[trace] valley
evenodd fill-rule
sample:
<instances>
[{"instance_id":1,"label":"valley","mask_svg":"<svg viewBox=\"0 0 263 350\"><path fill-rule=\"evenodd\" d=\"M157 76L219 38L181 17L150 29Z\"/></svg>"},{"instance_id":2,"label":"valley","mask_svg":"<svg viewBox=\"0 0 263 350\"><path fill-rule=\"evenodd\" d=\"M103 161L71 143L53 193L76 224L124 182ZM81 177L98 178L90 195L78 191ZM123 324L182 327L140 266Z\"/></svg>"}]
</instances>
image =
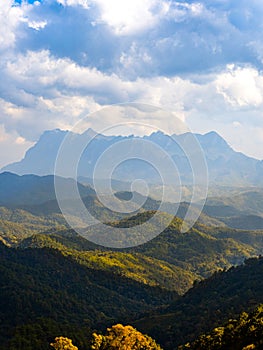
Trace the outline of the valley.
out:
<instances>
[{"instance_id":1,"label":"valley","mask_svg":"<svg viewBox=\"0 0 263 350\"><path fill-rule=\"evenodd\" d=\"M172 350L234 317L244 311L250 312L262 302L262 259L258 258L263 253L263 234L256 218L263 218L262 193L260 189L242 191L234 196L208 197L202 213L195 226L185 233L179 231L189 203L183 201L178 208L178 216L173 218L171 214L174 203L170 202L165 203L166 212L159 212L156 220L150 225L158 225L158 220L171 216L171 223L159 236L140 246L140 235L144 235L139 229L136 238L137 246L124 249L112 249L97 245L79 235L70 228L62 215L55 197L52 177L33 176L34 181L27 176L19 176L4 172L0 177L2 188L0 215L1 263L1 322L4 326L1 335L1 341L5 349L12 349L22 342L22 349L33 349L38 337L42 339L38 349L49 349L49 342L60 332L72 337L80 349L90 349L91 333L97 329L102 331L116 323L130 324L153 338L165 349ZM86 208L104 224L102 228L100 224L85 229L85 234L97 236L110 233L111 227L135 227L149 220L158 210L160 201L149 197L144 199L143 207L129 216L112 212L101 203L90 185L79 185ZM132 198L135 204L143 195L122 190L116 193L116 198L124 203ZM36 335L30 340L23 339L29 330ZM75 198L65 198L73 207ZM9 188L15 188L14 196ZM240 227L233 225L236 221Z\"/></svg>"}]
</instances>

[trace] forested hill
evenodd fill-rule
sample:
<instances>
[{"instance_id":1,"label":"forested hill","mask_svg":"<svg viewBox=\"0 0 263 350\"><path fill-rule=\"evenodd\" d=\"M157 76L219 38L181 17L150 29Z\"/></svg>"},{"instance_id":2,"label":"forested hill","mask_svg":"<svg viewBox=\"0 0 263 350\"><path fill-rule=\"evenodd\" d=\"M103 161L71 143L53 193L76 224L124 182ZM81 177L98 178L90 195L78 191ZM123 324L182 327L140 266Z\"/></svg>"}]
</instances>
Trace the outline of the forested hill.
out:
<instances>
[{"instance_id":1,"label":"forested hill","mask_svg":"<svg viewBox=\"0 0 263 350\"><path fill-rule=\"evenodd\" d=\"M190 344L188 343L178 349L179 350L208 350L206 349L215 350L261 350L263 347L263 305L259 305L254 311L249 314L243 311L236 319L231 319L225 324L212 330L210 333L200 335L195 341Z\"/></svg>"},{"instance_id":2,"label":"forested hill","mask_svg":"<svg viewBox=\"0 0 263 350\"><path fill-rule=\"evenodd\" d=\"M40 176L30 174L22 176L12 173L4 172L0 174L0 206L5 206L16 207L28 205L39 205L46 202L51 201L56 199L56 195L54 185L54 175ZM73 179L69 179L58 177L56 179L64 195L63 199L73 199L69 190L75 183ZM78 189L82 197L95 194L95 191L89 186L85 186L78 183Z\"/></svg>"},{"instance_id":3,"label":"forested hill","mask_svg":"<svg viewBox=\"0 0 263 350\"><path fill-rule=\"evenodd\" d=\"M32 333L39 336L43 333L50 335L50 339L39 339L40 344L37 350L48 349L48 341L53 339L62 330L67 331L70 327L102 328L120 322L132 321L141 314L157 307L163 306L179 296L176 292L165 291L158 287L151 287L108 271L96 271L80 264L56 250L48 248L23 250L8 248L0 242L0 317L1 329L0 334L1 350L8 349L8 342L15 338L19 341L19 337L25 335L18 333L27 325L31 325ZM30 340L30 334L27 345L18 349L28 350L36 349L34 336L32 334L32 344ZM43 318L52 320L49 330L49 322L43 322Z\"/></svg>"},{"instance_id":4,"label":"forested hill","mask_svg":"<svg viewBox=\"0 0 263 350\"><path fill-rule=\"evenodd\" d=\"M167 203L167 212L155 212L158 201L148 198L143 209L127 217L114 216L103 207L90 187L83 186L84 204L107 225L95 225L85 229L85 233L98 237L105 233L111 238L112 227L134 227L137 246L122 250L105 248L90 242L67 227L56 203L52 177L22 177L11 174L2 174L11 191L9 204L8 190L2 186L1 198L6 206L0 207L0 240L8 246L0 244L0 338L1 350L50 350L48 344L61 334L68 336L78 345L79 350L90 350L87 335L95 329L104 332L106 327L119 323L132 325L151 336L167 350L171 350L224 323L230 317L235 317L244 310L250 311L253 307L263 302L262 259L247 259L262 254L263 235L261 230L241 230L228 228L225 223L243 217L243 212L263 219L262 195L260 191L243 193L235 197L235 203L229 198L213 198L206 205L200 220L186 233L181 232L182 219L169 214L169 207L173 203ZM141 223L150 229L156 227L166 218L171 218L170 225L157 237L141 246L143 231ZM125 201L130 195L129 191L116 194ZM187 208L187 202L180 205L181 215ZM62 180L66 190L70 180ZM226 270L232 266L241 264L246 260L244 265ZM204 282L196 282L208 277ZM154 214L155 220L149 221ZM222 268L226 272L218 272ZM190 289L194 281L194 288Z\"/></svg>"},{"instance_id":5,"label":"forested hill","mask_svg":"<svg viewBox=\"0 0 263 350\"><path fill-rule=\"evenodd\" d=\"M152 337L166 350L174 350L179 346L223 324L230 318L236 317L243 311L249 311L263 302L263 279L263 258L248 259L242 266L234 267L228 270L215 273L209 278L198 283L183 296L179 297L177 293L166 291L159 287L153 287L140 283L114 272L99 270L84 265L52 248L35 248L19 249L9 248L0 243L0 314L1 330L0 335L1 349L6 350L50 350L49 343L62 334L71 338L80 350L90 350L90 334L95 328L104 332L105 328L117 323L129 324Z\"/></svg>"},{"instance_id":6,"label":"forested hill","mask_svg":"<svg viewBox=\"0 0 263 350\"><path fill-rule=\"evenodd\" d=\"M215 273L209 278L198 283L181 298L173 303L161 314L146 318L136 322L136 327L154 337L166 349L174 350L176 346L180 345L192 340L201 334L221 325L230 318L237 317L240 312L252 310L256 306L263 303L263 257L246 260L244 264L237 267L233 267L229 270Z\"/></svg>"}]
</instances>

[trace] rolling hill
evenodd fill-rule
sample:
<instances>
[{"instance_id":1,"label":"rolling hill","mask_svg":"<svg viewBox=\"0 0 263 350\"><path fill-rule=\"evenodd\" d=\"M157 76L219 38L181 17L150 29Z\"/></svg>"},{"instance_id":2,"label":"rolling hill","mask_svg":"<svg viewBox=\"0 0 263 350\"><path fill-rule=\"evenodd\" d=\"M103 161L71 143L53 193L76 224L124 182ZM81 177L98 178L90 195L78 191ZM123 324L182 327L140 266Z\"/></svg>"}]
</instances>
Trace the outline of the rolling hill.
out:
<instances>
[{"instance_id":1,"label":"rolling hill","mask_svg":"<svg viewBox=\"0 0 263 350\"><path fill-rule=\"evenodd\" d=\"M0 241L0 319L2 326L0 340L4 350L29 350L34 349L47 350L49 342L62 332L78 342L80 350L90 350L90 344L83 339L95 328L102 330L116 322L131 323L161 343L165 350L169 350L194 339L238 314L243 310L250 310L262 301L262 259L247 259L244 265L226 270L232 266L242 264L244 260L263 253L263 233L258 228L262 217L260 189L235 193L235 199L226 196L209 198L197 224L186 233L179 232L183 220L172 215L174 203L165 203L165 212L158 212L153 222L147 221L156 214L160 201L124 190L115 194L120 206L133 197L134 203L144 201L142 208L127 215L111 211L102 204L90 186L79 185L83 200L88 209L107 226L95 225L82 231L91 236L102 237L104 233L110 236L113 228L129 227L134 229L134 239L138 247L122 249L110 249L92 243L68 228L56 201L52 176L18 175L3 172L0 176L2 184L0 215L0 238L4 245ZM140 245L144 232L140 225L144 222L152 230L167 218L172 222L160 235L145 244ZM73 180L60 178L65 189L65 202L74 207L75 199L68 196L67 187ZM184 202L179 205L178 215L184 217L189 204ZM239 225L241 229L230 228L226 225Z\"/></svg>"},{"instance_id":2,"label":"rolling hill","mask_svg":"<svg viewBox=\"0 0 263 350\"><path fill-rule=\"evenodd\" d=\"M212 330L210 333L200 335L194 342L185 344L184 346L179 347L179 350L205 350L209 349L214 350L260 350L263 346L263 305L260 305L249 314L243 311L236 319L231 319L225 324Z\"/></svg>"},{"instance_id":3,"label":"rolling hill","mask_svg":"<svg viewBox=\"0 0 263 350\"><path fill-rule=\"evenodd\" d=\"M135 322L135 326L139 329L153 336L167 350L176 348L181 344L192 341L198 336L206 332L210 331L214 328L220 326L230 318L236 318L243 311L251 311L263 301L263 282L262 278L263 268L263 258L248 259L243 266L233 267L227 271L218 272L209 278L198 283L181 298L171 304L168 308L157 315L152 315ZM238 347L233 349L239 349Z\"/></svg>"},{"instance_id":4,"label":"rolling hill","mask_svg":"<svg viewBox=\"0 0 263 350\"><path fill-rule=\"evenodd\" d=\"M58 332L64 329L64 333L71 325L74 329L83 327L87 329L108 326L114 323L135 319L139 314L164 305L178 297L178 293L163 290L159 287L153 287L105 270L97 270L78 263L69 256L64 256L60 251L49 248L35 249L18 249L8 248L0 242L0 316L1 328L0 333L1 349L8 349L8 344L12 343L20 331L31 324L31 332L45 332L51 335L50 341L54 339ZM19 344L19 349L28 350L35 348L34 337L33 335L22 348ZM43 339L39 339L40 345L38 349L49 349L49 343Z\"/></svg>"},{"instance_id":5,"label":"rolling hill","mask_svg":"<svg viewBox=\"0 0 263 350\"><path fill-rule=\"evenodd\" d=\"M38 205L45 202L56 199L56 195L54 185L54 176L52 175L43 176L29 175L20 176L9 172L4 172L0 174L0 206L7 206L16 207L24 205ZM71 187L75 180L58 177L57 180L64 193L64 197L61 199L74 199L69 192L70 185ZM84 186L78 183L78 189L82 197L96 193L90 186Z\"/></svg>"}]
</instances>

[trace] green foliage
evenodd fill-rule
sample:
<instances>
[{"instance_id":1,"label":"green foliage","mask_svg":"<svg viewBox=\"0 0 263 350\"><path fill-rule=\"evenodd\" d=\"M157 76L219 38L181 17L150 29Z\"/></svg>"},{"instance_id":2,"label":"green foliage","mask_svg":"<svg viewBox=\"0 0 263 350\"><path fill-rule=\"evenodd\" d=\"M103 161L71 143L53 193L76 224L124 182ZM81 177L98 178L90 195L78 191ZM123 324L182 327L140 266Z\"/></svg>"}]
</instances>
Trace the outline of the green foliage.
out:
<instances>
[{"instance_id":1,"label":"green foliage","mask_svg":"<svg viewBox=\"0 0 263 350\"><path fill-rule=\"evenodd\" d=\"M182 276L184 271L190 273L192 277L191 282L199 278L207 277L220 268L227 268L241 263L247 258L260 254L263 242L263 234L260 232L253 232L233 230L221 227L220 228L210 227L203 225L198 225L185 234L180 232L180 228L182 220L170 216L164 213L159 213L156 218L154 224L158 226L162 220L171 219L169 227L161 234L157 237L143 245L134 248L126 249L125 252L133 254L139 254L168 264L175 267L181 269L180 275ZM148 220L153 214L152 210L149 212L139 213L135 216L110 223L111 226L122 227L135 227L133 238L135 243L140 244L143 233L139 225L136 231L137 225ZM74 246L75 249L84 250L93 250L102 251L102 247L96 246L91 247L89 243L85 246L82 239L73 234L71 239L70 234L65 231L57 234L54 238L70 248ZM96 238L105 233L108 238L111 227L98 225L92 227L86 232L92 240L96 235ZM147 230L151 230L152 223L147 225ZM109 252L109 248L105 251Z\"/></svg>"},{"instance_id":2,"label":"green foliage","mask_svg":"<svg viewBox=\"0 0 263 350\"><path fill-rule=\"evenodd\" d=\"M63 237L56 235L34 235L22 241L19 245L20 248L40 248L47 247L59 250L64 256L68 256L75 260L80 264L96 270L108 271L117 275L121 275L150 286L159 286L167 290L174 290L181 294L190 288L196 276L190 272L186 271L167 262L146 256L139 253L112 251L104 251L96 249L97 250L81 251L74 249L68 248L60 242L64 242ZM68 245L71 246L70 242Z\"/></svg>"},{"instance_id":3,"label":"green foliage","mask_svg":"<svg viewBox=\"0 0 263 350\"><path fill-rule=\"evenodd\" d=\"M50 346L49 344L54 341L54 338L59 334L66 334L69 338L73 340L73 344L78 344L79 350L90 350L90 339L92 334L91 330L87 326L83 326L76 325L72 323L64 323L53 319L45 318L41 317L36 319L32 322L25 324L17 326L13 329L12 328L11 338L6 345L6 341L7 336L5 333L4 341L0 342L2 343L1 349L15 350L19 349L32 350L51 350ZM8 328L6 332L9 332ZM4 322L3 326L6 324Z\"/></svg>"},{"instance_id":4,"label":"green foliage","mask_svg":"<svg viewBox=\"0 0 263 350\"><path fill-rule=\"evenodd\" d=\"M28 212L24 210L20 209L9 209L4 207L0 207L0 240L6 244L12 246L20 243L23 239L32 235L36 233L48 231L49 232L61 230L66 227L65 225L65 221L61 214L53 214L49 216L35 216Z\"/></svg>"},{"instance_id":5,"label":"green foliage","mask_svg":"<svg viewBox=\"0 0 263 350\"><path fill-rule=\"evenodd\" d=\"M222 327L217 327L211 332L207 334L199 336L194 342L179 347L179 350L253 350L251 349L260 350L263 346L263 304L249 315L244 312L236 319L231 319Z\"/></svg>"},{"instance_id":6,"label":"green foliage","mask_svg":"<svg viewBox=\"0 0 263 350\"><path fill-rule=\"evenodd\" d=\"M257 248L250 245L248 241L245 243L231 237L221 237L214 234L217 229L202 226L198 229L194 227L188 233L181 233L178 229L178 225L172 223L164 232L154 239L141 246L136 247L133 251L139 252L145 255L169 262L169 263L194 273L199 277L207 277L220 268L228 268L234 265L242 263L246 258L260 254L261 250L261 246ZM223 228L219 228L223 232L228 232L229 229ZM262 240L262 234L258 241Z\"/></svg>"},{"instance_id":7,"label":"green foliage","mask_svg":"<svg viewBox=\"0 0 263 350\"><path fill-rule=\"evenodd\" d=\"M166 310L162 310L159 314L154 313L147 317L135 322L135 326L153 337L166 349L174 350L176 346L192 340L202 333L207 332L213 328L218 327L229 318L235 318L244 310L250 311L256 306L263 303L263 281L262 277L263 273L263 258L254 258L246 261L244 265L232 268L227 271L217 272L207 279L198 283L181 298L171 304Z\"/></svg>"},{"instance_id":8,"label":"green foliage","mask_svg":"<svg viewBox=\"0 0 263 350\"><path fill-rule=\"evenodd\" d=\"M145 245L119 251L96 246L68 229L55 200L39 203L46 195L41 187L40 193L34 190L34 201L30 202L30 192L26 198L30 204L17 208L0 208L0 240L6 244L19 249L8 249L0 244L0 341L2 350L48 350L50 343L58 333L67 335L80 350L90 350L89 337L90 329L103 329L116 322L131 322L144 332L151 335L168 350L173 350L180 344L193 340L199 335L216 327L211 334L201 336L196 340L205 344L204 349L229 340L233 330L233 339L240 334L247 334L247 341L240 343L241 349L260 349L257 340L248 337L250 333L240 326L251 325L250 330L258 329L246 314L235 320L242 310L250 310L262 301L262 259L248 259L244 266L233 268L226 272L213 272L242 263L245 259L262 253L263 235L261 231L236 230L222 226L222 222L238 222L241 228L250 227L255 221L254 213L260 218L256 225L261 223L261 197L254 194L244 194L237 206L230 200L223 203L214 202L207 205L198 223L187 233L180 233L182 221L166 213L158 213L153 223L149 223L147 229L153 229L167 219L172 219L169 227L160 235ZM111 227L134 227L134 244L140 244L144 234L138 225L149 220L155 213L158 202L148 198L142 211L131 217L114 214L102 205L93 193L83 199L91 214L109 224L106 228L100 225L90 228L90 237L110 232ZM135 350L133 339L145 337L145 346L150 339L129 326L112 326L104 336L94 334L98 349L113 349L111 342L117 343L125 333L125 344ZM179 207L179 214L183 217L188 205L184 203ZM65 338L59 338L54 344L69 344ZM194 288L189 289L194 281L209 276L205 281L195 283ZM220 327L229 317L236 318L226 326ZM242 208L247 208L248 216L243 217ZM170 212L172 204L167 203L166 210ZM176 293L182 294L189 290L181 299ZM195 346L193 341L184 347ZM24 200L20 194L19 201ZM125 197L128 193L120 193Z\"/></svg>"},{"instance_id":9,"label":"green foliage","mask_svg":"<svg viewBox=\"0 0 263 350\"><path fill-rule=\"evenodd\" d=\"M49 246L60 250L65 255L69 255L80 263L92 268L106 270L124 275L128 277L153 286L158 285L167 289L175 290L181 294L190 288L194 280L210 276L213 272L221 268L228 268L234 265L242 263L244 259L259 254L261 250L263 237L262 233L240 231L223 228L213 228L202 225L197 226L185 234L179 231L182 221L175 217L168 228L160 235L151 241L141 246L120 252L102 248L90 243L70 231L64 231L49 235L47 239L35 236L20 243L20 247L38 247ZM153 213L146 212L130 218L111 223L111 225L126 227L133 226L147 220ZM96 227L92 227L92 234L98 236L106 228ZM160 213L156 222L158 226L158 220L162 220L164 216L169 214ZM138 235L136 239L140 240L140 230L136 230ZM108 234L110 225L106 229Z\"/></svg>"},{"instance_id":10,"label":"green foliage","mask_svg":"<svg viewBox=\"0 0 263 350\"><path fill-rule=\"evenodd\" d=\"M1 327L0 331L1 349L8 349L7 344L11 341L14 350L18 345L20 350L31 350L36 338L24 337L22 343L20 341L24 328L19 331L17 327L31 323L36 331L41 318L50 318L57 324L92 328L107 326L113 322L128 321L138 318L140 314L144 313L167 304L176 297L178 293L165 291L157 287L151 287L120 275L112 272L92 269L78 263L70 257L63 256L59 251L49 248L20 250L6 247L0 243L0 319ZM38 349L45 350L46 340L40 337Z\"/></svg>"},{"instance_id":11,"label":"green foliage","mask_svg":"<svg viewBox=\"0 0 263 350\"><path fill-rule=\"evenodd\" d=\"M27 237L30 233L24 229L25 222L22 227L12 227L20 224L9 224L2 235L4 242L11 244L15 242L22 248L31 247L41 248L45 246L58 249L65 255L70 256L78 262L91 268L111 271L152 286L160 286L167 289L174 290L181 294L190 288L194 280L207 277L220 268L226 268L243 262L244 258L259 254L263 243L263 233L239 231L222 228L214 228L199 224L185 235L179 232L182 220L171 217L171 224L161 235L145 245L119 252L99 247L78 236L70 230L66 230L44 236L35 235L20 242L22 238ZM147 220L153 215L152 211L138 214L135 216L110 223L112 226L133 227ZM92 235L101 235L102 230L100 225L92 228ZM156 226L164 218L169 217L169 214L160 213L156 221ZM134 239L140 242L142 232L138 229ZM30 216L24 220L30 220L35 226L38 218ZM17 211L13 215L18 220L23 214ZM45 227L47 231L52 233L52 229ZM40 228L34 227L35 232ZM108 234L110 226L106 228Z\"/></svg>"}]
</instances>

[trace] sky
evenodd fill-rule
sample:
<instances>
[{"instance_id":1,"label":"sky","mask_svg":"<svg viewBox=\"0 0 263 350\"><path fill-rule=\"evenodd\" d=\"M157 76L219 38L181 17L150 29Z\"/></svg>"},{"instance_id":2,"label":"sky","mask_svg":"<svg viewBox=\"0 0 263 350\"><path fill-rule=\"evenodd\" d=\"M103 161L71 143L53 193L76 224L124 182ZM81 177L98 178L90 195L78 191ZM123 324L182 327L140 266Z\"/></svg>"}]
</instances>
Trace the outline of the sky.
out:
<instances>
[{"instance_id":1,"label":"sky","mask_svg":"<svg viewBox=\"0 0 263 350\"><path fill-rule=\"evenodd\" d=\"M27 149L33 145L44 131L57 128L69 129L79 120L81 115L95 112L108 105L129 102L140 102L154 105L171 112L186 123L193 132L203 133L215 130L236 150L263 160L263 0L213 0L191 1L155 0L60 0L25 1L2 0L0 4L0 145L1 149L0 166L21 159ZM169 121L160 114L155 127L165 126ZM100 129L100 119L95 122L96 129ZM90 127L94 127L91 117ZM118 122L113 118L112 123Z\"/></svg>"}]
</instances>

